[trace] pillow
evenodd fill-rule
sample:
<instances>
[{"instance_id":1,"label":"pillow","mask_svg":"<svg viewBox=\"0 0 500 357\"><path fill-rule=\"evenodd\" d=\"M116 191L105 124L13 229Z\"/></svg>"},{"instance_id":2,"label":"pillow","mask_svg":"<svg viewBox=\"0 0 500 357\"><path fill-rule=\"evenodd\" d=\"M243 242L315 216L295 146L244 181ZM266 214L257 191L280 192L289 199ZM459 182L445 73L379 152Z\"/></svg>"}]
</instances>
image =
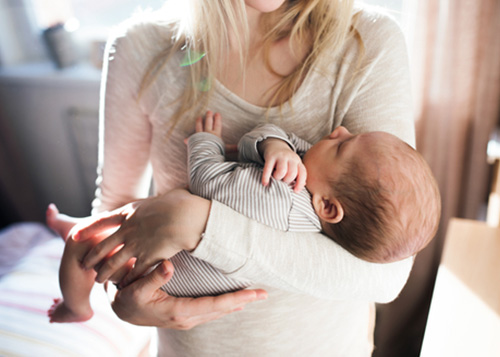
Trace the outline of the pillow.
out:
<instances>
[{"instance_id":1,"label":"pillow","mask_svg":"<svg viewBox=\"0 0 500 357\"><path fill-rule=\"evenodd\" d=\"M108 297L102 285L96 283L91 295L91 304L95 315L88 321L81 323L49 323L47 311L53 303L53 299L61 296L58 281L58 269L64 246L63 240L59 238L52 238L31 249L10 272L0 279L0 356L132 356L147 355L147 348L154 329L150 327L134 326L119 319L112 311ZM38 226L46 234L51 234L44 226Z\"/></svg>"}]
</instances>

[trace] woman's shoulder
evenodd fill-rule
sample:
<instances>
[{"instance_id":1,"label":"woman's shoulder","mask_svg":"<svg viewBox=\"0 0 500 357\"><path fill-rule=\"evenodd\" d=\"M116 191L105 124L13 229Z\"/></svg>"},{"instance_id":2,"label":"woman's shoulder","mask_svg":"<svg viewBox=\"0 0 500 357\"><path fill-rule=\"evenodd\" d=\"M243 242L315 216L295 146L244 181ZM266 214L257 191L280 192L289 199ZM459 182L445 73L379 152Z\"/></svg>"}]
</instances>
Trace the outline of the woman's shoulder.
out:
<instances>
[{"instance_id":1,"label":"woman's shoulder","mask_svg":"<svg viewBox=\"0 0 500 357\"><path fill-rule=\"evenodd\" d=\"M394 47L405 46L405 40L404 35L400 25L389 10L378 7L366 5L363 5L356 8L356 21L354 26L360 36L364 46L368 50L372 49L375 50L382 47L386 48L388 46Z\"/></svg>"},{"instance_id":2,"label":"woman's shoulder","mask_svg":"<svg viewBox=\"0 0 500 357\"><path fill-rule=\"evenodd\" d=\"M127 49L134 52L135 54L140 53L144 54L154 52L161 48L165 48L171 46L174 33L175 24L161 19L158 14L151 12L142 12L135 15L121 23L112 30L110 36L110 41L114 42L115 46L119 47L122 51Z\"/></svg>"}]
</instances>

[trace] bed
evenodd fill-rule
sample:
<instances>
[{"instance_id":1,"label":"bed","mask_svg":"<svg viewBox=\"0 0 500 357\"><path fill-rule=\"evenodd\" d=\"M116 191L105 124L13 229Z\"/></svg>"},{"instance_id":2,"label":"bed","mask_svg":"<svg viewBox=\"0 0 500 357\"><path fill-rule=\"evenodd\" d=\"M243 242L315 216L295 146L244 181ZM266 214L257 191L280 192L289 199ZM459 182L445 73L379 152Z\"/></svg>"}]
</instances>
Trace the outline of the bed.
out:
<instances>
[{"instance_id":1,"label":"bed","mask_svg":"<svg viewBox=\"0 0 500 357\"><path fill-rule=\"evenodd\" d=\"M64 245L63 241L42 224L36 223L18 223L10 226L0 231L0 356L147 356L149 352L148 347L154 332L154 328L134 326L119 320L111 309L108 296L101 285L96 284L91 295L91 303L95 313L93 318L83 323L51 324L46 314L54 298L61 296L58 283L58 268Z\"/></svg>"}]
</instances>

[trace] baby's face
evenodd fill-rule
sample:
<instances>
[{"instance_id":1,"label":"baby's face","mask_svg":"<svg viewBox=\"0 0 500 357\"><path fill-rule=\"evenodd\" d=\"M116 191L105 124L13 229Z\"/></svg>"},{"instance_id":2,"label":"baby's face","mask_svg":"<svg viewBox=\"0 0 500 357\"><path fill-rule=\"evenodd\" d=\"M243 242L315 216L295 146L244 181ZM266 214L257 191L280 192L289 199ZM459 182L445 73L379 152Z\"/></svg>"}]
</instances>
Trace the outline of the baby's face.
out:
<instances>
[{"instance_id":1,"label":"baby's face","mask_svg":"<svg viewBox=\"0 0 500 357\"><path fill-rule=\"evenodd\" d=\"M337 127L332 133L321 140L308 150L303 159L303 162L306 167L308 173L307 178L307 189L313 193L324 190L331 186L330 182L334 181L348 170L348 163L355 161L359 164L365 167L365 171L367 175L376 175L380 174L378 165L372 154L373 148L378 145L381 141L394 139L392 135L381 132L373 132L356 135L351 134L345 127Z\"/></svg>"}]
</instances>

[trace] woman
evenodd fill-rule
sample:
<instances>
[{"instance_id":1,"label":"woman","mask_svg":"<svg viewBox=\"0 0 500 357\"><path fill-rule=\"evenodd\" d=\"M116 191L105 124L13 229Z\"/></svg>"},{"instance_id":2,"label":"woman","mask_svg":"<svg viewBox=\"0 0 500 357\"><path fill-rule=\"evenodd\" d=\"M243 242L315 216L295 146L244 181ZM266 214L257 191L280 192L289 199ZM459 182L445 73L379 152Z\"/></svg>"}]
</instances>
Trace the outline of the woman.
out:
<instances>
[{"instance_id":1,"label":"woman","mask_svg":"<svg viewBox=\"0 0 500 357\"><path fill-rule=\"evenodd\" d=\"M405 283L413 260L383 265L368 263L355 258L320 234L302 234L278 232L246 218L215 202L210 202L181 190L169 191L186 185L186 155L183 140L193 131L195 118L209 108L220 112L225 119L223 131L225 143L236 143L241 136L262 121L273 122L313 143L341 124L354 133L376 130L386 131L414 144L414 131L410 109L409 78L404 40L398 27L387 17L368 10L354 10L352 0L193 0L188 3L183 0L185 21L136 21L109 46L103 86L104 135L101 141L100 189L95 208L99 211L110 210L146 196L151 162L156 196L103 215L97 222L78 232L79 239L114 226L122 225L118 232L98 245L83 262L87 268L98 266L98 280L119 279L124 275L115 271L132 257L137 258L134 270L141 274L148 267L184 249L230 276L258 282L254 289L221 296L196 299L176 299L157 289L175 272L169 262L162 263L154 272L119 291L113 307L121 318L134 324L159 326L159 355L176 356L229 355L297 355L366 356L371 354L372 348L374 302L388 302L395 298ZM123 248L104 263L99 263L111 250L123 243ZM245 306L249 301L262 300Z\"/></svg>"}]
</instances>

